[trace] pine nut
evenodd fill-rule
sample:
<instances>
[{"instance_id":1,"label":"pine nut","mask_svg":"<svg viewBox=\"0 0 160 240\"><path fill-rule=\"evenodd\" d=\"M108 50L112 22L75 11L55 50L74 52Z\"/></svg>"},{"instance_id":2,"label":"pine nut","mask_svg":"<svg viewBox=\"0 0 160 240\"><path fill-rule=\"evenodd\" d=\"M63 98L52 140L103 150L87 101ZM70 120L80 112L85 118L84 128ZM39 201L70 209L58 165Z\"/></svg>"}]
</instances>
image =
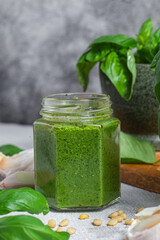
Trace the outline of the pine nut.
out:
<instances>
[{"instance_id":1,"label":"pine nut","mask_svg":"<svg viewBox=\"0 0 160 240\"><path fill-rule=\"evenodd\" d=\"M63 232L63 229L60 227L58 227L57 230L57 232Z\"/></svg>"},{"instance_id":2,"label":"pine nut","mask_svg":"<svg viewBox=\"0 0 160 240\"><path fill-rule=\"evenodd\" d=\"M117 216L112 218L113 219L117 219L118 223L123 221L123 218L121 216Z\"/></svg>"},{"instance_id":3,"label":"pine nut","mask_svg":"<svg viewBox=\"0 0 160 240\"><path fill-rule=\"evenodd\" d=\"M140 207L137 211L137 213L141 212L144 208L145 207Z\"/></svg>"},{"instance_id":4,"label":"pine nut","mask_svg":"<svg viewBox=\"0 0 160 240\"><path fill-rule=\"evenodd\" d=\"M117 219L113 218L106 224L109 226L113 226L117 224L118 223Z\"/></svg>"},{"instance_id":5,"label":"pine nut","mask_svg":"<svg viewBox=\"0 0 160 240\"><path fill-rule=\"evenodd\" d=\"M59 225L60 227L64 227L68 225L69 224L69 220L67 219L65 219L61 221Z\"/></svg>"},{"instance_id":6,"label":"pine nut","mask_svg":"<svg viewBox=\"0 0 160 240\"><path fill-rule=\"evenodd\" d=\"M112 218L118 216L118 212L114 212L112 213L107 217Z\"/></svg>"},{"instance_id":7,"label":"pine nut","mask_svg":"<svg viewBox=\"0 0 160 240\"><path fill-rule=\"evenodd\" d=\"M76 229L72 227L70 227L65 231L67 232L71 235L75 233L76 231Z\"/></svg>"},{"instance_id":8,"label":"pine nut","mask_svg":"<svg viewBox=\"0 0 160 240\"><path fill-rule=\"evenodd\" d=\"M117 213L118 211L118 215L120 215L124 213L122 210L118 210Z\"/></svg>"},{"instance_id":9,"label":"pine nut","mask_svg":"<svg viewBox=\"0 0 160 240\"><path fill-rule=\"evenodd\" d=\"M97 226L101 226L102 225L102 221L99 219L94 219L93 221L93 225Z\"/></svg>"},{"instance_id":10,"label":"pine nut","mask_svg":"<svg viewBox=\"0 0 160 240\"><path fill-rule=\"evenodd\" d=\"M126 220L125 223L125 225L131 225L132 224L132 220Z\"/></svg>"},{"instance_id":11,"label":"pine nut","mask_svg":"<svg viewBox=\"0 0 160 240\"><path fill-rule=\"evenodd\" d=\"M50 219L48 222L48 226L51 228L55 228L56 226L56 221L54 219Z\"/></svg>"},{"instance_id":12,"label":"pine nut","mask_svg":"<svg viewBox=\"0 0 160 240\"><path fill-rule=\"evenodd\" d=\"M127 219L127 215L124 213L120 215L123 219L124 220L126 220Z\"/></svg>"},{"instance_id":13,"label":"pine nut","mask_svg":"<svg viewBox=\"0 0 160 240\"><path fill-rule=\"evenodd\" d=\"M89 219L89 215L87 214L81 214L79 217L80 220Z\"/></svg>"}]
</instances>

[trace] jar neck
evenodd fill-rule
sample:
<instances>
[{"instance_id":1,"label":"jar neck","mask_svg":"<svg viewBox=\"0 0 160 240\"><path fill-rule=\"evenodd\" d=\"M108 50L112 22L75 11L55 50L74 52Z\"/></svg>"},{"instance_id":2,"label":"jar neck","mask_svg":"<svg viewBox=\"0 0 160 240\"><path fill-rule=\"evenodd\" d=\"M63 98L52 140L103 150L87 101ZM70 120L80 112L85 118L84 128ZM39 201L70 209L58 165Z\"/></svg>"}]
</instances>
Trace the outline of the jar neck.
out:
<instances>
[{"instance_id":1,"label":"jar neck","mask_svg":"<svg viewBox=\"0 0 160 240\"><path fill-rule=\"evenodd\" d=\"M99 121L110 118L110 117L112 113L110 97L104 94L99 94L77 93L70 93L62 94L64 93L61 94L56 94L45 96L42 101L42 108L40 112L41 116L46 119L51 121L58 122L74 122L81 121L92 122Z\"/></svg>"}]
</instances>

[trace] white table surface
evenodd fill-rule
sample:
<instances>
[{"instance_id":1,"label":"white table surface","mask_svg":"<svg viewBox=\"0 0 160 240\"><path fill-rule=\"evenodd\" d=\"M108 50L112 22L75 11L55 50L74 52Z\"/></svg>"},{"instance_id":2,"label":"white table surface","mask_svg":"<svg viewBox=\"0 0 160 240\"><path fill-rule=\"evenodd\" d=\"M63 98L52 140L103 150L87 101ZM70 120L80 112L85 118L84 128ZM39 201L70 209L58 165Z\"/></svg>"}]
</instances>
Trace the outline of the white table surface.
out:
<instances>
[{"instance_id":1,"label":"white table surface","mask_svg":"<svg viewBox=\"0 0 160 240\"><path fill-rule=\"evenodd\" d=\"M108 217L109 213L122 209L127 215L129 220L133 217L137 209L142 206L146 207L150 207L160 205L160 194L150 192L134 187L125 184L121 184L121 198L119 202L101 211L94 212L94 211L88 213L90 217L88 220L79 220L78 218L81 213L79 212L65 213L67 212L58 212L52 211L44 216L41 214L36 216L42 220L47 225L48 220L52 218L56 220L57 224L63 219L67 217L70 221L69 226L77 228L77 233L70 237L70 240L104 240L122 240L127 230L127 228L122 222L113 227L109 227L106 225L109 220ZM8 124L0 123L0 145L5 144L13 144L25 149L33 147L33 133L32 126L21 125L13 124ZM102 226L98 227L93 226L92 222L94 218L100 218L103 222ZM9 215L19 214L23 214L21 213L12 213ZM66 228L63 229L66 230Z\"/></svg>"}]
</instances>

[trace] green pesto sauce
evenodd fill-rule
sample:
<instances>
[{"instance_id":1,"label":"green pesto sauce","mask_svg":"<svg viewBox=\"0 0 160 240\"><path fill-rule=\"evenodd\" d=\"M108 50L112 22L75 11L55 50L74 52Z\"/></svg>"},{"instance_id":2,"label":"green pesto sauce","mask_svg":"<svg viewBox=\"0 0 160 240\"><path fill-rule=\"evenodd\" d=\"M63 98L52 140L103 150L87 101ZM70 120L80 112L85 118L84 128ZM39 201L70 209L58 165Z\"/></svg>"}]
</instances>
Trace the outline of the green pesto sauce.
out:
<instances>
[{"instance_id":1,"label":"green pesto sauce","mask_svg":"<svg viewBox=\"0 0 160 240\"><path fill-rule=\"evenodd\" d=\"M40 119L34 122L35 164L35 179L36 189L43 193L46 197L51 207L60 208L58 209L69 208L98 207L106 205L120 196L120 176L119 123L118 119L110 118L109 120L95 124L85 124L87 125L68 123L55 123Z\"/></svg>"}]
</instances>

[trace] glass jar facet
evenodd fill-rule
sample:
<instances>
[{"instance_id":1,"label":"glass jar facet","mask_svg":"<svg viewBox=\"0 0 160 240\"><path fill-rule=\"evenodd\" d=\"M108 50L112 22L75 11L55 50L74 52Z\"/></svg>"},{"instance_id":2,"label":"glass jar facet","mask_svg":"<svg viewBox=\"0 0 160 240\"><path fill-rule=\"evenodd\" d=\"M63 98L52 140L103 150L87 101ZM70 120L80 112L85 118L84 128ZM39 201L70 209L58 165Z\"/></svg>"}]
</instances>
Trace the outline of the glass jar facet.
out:
<instances>
[{"instance_id":1,"label":"glass jar facet","mask_svg":"<svg viewBox=\"0 0 160 240\"><path fill-rule=\"evenodd\" d=\"M120 129L118 119L111 117L111 103L108 97L104 94L61 94L59 95L52 95L48 96L43 99L41 112L42 118L34 121L34 138L35 160L35 181L36 189L43 193L47 199L51 207L61 210L76 209L82 210L93 209L98 209L116 201L120 195L120 162L119 133Z\"/></svg>"}]
</instances>

